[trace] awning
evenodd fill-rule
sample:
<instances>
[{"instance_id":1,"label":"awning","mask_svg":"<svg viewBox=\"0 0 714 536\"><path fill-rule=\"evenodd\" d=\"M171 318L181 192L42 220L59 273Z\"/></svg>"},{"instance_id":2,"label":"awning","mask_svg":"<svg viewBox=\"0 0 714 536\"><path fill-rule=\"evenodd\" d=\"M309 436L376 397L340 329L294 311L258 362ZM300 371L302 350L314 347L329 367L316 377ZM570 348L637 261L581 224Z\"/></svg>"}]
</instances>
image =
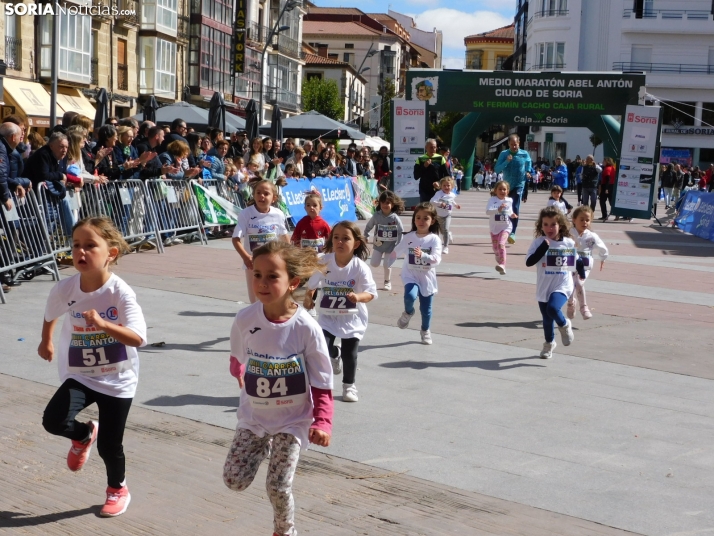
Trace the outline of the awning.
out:
<instances>
[{"instance_id":1,"label":"awning","mask_svg":"<svg viewBox=\"0 0 714 536\"><path fill-rule=\"evenodd\" d=\"M497 147L508 140L509 136L506 136L501 139L490 146L490 149L492 149L488 152L494 152Z\"/></svg>"},{"instance_id":2,"label":"awning","mask_svg":"<svg viewBox=\"0 0 714 536\"><path fill-rule=\"evenodd\" d=\"M94 119L96 113L96 109L84 95L77 88L65 87L60 86L58 89L57 102L64 112L72 111L90 118ZM50 92L51 91L48 87L46 91Z\"/></svg>"},{"instance_id":3,"label":"awning","mask_svg":"<svg viewBox=\"0 0 714 536\"><path fill-rule=\"evenodd\" d=\"M15 112L23 113L28 119L29 127L50 127L50 112L51 101L50 96L44 87L39 83L5 77L4 82L5 97L8 102L7 104L16 108ZM56 105L57 118L61 118L63 111Z\"/></svg>"}]
</instances>

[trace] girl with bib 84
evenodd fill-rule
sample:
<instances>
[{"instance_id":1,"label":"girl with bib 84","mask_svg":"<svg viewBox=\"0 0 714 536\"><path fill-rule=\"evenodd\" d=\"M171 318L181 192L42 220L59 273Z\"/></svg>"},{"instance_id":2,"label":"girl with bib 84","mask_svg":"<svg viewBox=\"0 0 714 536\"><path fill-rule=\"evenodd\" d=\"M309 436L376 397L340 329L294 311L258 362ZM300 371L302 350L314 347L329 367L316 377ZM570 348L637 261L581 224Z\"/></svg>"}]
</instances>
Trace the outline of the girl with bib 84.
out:
<instances>
[{"instance_id":1,"label":"girl with bib 84","mask_svg":"<svg viewBox=\"0 0 714 536\"><path fill-rule=\"evenodd\" d=\"M146 344L146 324L134 292L124 281L109 271L109 266L130 248L108 218L87 218L76 224L73 230L72 260L78 274L58 282L51 290L47 302L41 342L37 353L48 362L58 357L61 385L46 407L43 418L43 426L49 433L71 439L72 445L67 457L67 465L72 472L80 471L88 459L92 446L96 441L99 454L105 464L108 483L105 503L100 512L104 518L124 514L131 500L125 477L125 459L122 442L126 422L138 382L139 360L136 348ZM78 413L93 403L98 405L99 421L80 422L75 419ZM65 315L57 351L52 341L56 321Z\"/></svg>"},{"instance_id":2,"label":"girl with bib 84","mask_svg":"<svg viewBox=\"0 0 714 536\"><path fill-rule=\"evenodd\" d=\"M541 210L535 228L535 239L528 249L526 263L529 267L537 265L536 295L543 320L545 342L539 357L549 360L556 345L554 338L554 322L558 326L563 346L569 346L574 339L571 321L564 316L561 310L573 290L573 278L571 274L576 271L581 279L585 279L582 262L579 258L575 243L571 237L566 216L554 205Z\"/></svg>"},{"instance_id":3,"label":"girl with bib 84","mask_svg":"<svg viewBox=\"0 0 714 536\"><path fill-rule=\"evenodd\" d=\"M230 371L238 380L241 390L237 429L224 466L223 478L226 486L235 491L243 491L251 484L263 459L270 457L266 486L274 515L274 534L278 536L293 536L297 534L294 524L294 507L292 484L301 450L306 450L310 442L326 448L330 443L333 409L332 386L332 370L324 337L317 322L293 300L293 293L311 274L320 269L317 253L311 248L298 248L282 242L273 241L253 250L253 289L258 301L237 313L230 335L231 352Z\"/></svg>"}]
</instances>

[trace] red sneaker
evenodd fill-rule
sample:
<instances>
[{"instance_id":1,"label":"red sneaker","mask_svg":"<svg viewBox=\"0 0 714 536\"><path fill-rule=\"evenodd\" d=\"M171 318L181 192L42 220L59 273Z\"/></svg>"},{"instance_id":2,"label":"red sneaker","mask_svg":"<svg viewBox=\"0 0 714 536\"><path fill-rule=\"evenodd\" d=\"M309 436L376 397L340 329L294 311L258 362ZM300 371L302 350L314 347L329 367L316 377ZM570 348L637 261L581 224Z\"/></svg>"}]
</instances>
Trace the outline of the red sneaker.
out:
<instances>
[{"instance_id":1,"label":"red sneaker","mask_svg":"<svg viewBox=\"0 0 714 536\"><path fill-rule=\"evenodd\" d=\"M108 487L106 491L107 497L106 501L100 512L100 516L105 517L113 517L118 516L124 513L128 507L131 500L131 496L126 485L121 488L116 488Z\"/></svg>"},{"instance_id":2,"label":"red sneaker","mask_svg":"<svg viewBox=\"0 0 714 536\"><path fill-rule=\"evenodd\" d=\"M91 438L86 444L79 441L71 440L72 446L69 451L67 458L67 464L69 469L75 472L81 469L88 459L90 454L92 445L96 441L98 432L98 422L94 421L91 421L87 424L93 428Z\"/></svg>"}]
</instances>

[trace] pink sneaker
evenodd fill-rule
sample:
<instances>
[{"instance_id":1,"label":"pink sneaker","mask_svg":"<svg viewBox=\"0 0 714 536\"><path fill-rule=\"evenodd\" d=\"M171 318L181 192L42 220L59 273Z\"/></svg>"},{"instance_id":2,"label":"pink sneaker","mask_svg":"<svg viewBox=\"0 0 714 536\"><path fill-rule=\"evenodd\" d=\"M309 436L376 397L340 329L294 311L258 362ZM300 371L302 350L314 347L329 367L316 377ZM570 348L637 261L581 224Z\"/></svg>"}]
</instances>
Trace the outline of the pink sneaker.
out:
<instances>
[{"instance_id":1,"label":"pink sneaker","mask_svg":"<svg viewBox=\"0 0 714 536\"><path fill-rule=\"evenodd\" d=\"M79 471L87 461L89 457L93 443L96 441L98 433L98 422L94 421L86 423L93 428L90 440L86 443L73 440L71 441L72 445L67 456L67 464L69 469L74 472Z\"/></svg>"},{"instance_id":2,"label":"pink sneaker","mask_svg":"<svg viewBox=\"0 0 714 536\"><path fill-rule=\"evenodd\" d=\"M582 305L580 309L581 314L584 320L590 319L593 316L589 309L587 305Z\"/></svg>"},{"instance_id":3,"label":"pink sneaker","mask_svg":"<svg viewBox=\"0 0 714 536\"><path fill-rule=\"evenodd\" d=\"M573 295L572 301L568 301L567 303L567 307L566 314L567 318L571 320L575 318L575 314L577 303L577 299Z\"/></svg>"},{"instance_id":4,"label":"pink sneaker","mask_svg":"<svg viewBox=\"0 0 714 536\"><path fill-rule=\"evenodd\" d=\"M118 489L116 488L108 487L106 491L107 497L106 501L100 512L100 516L105 517L114 517L123 514L129 506L131 500L131 496L126 485Z\"/></svg>"}]
</instances>

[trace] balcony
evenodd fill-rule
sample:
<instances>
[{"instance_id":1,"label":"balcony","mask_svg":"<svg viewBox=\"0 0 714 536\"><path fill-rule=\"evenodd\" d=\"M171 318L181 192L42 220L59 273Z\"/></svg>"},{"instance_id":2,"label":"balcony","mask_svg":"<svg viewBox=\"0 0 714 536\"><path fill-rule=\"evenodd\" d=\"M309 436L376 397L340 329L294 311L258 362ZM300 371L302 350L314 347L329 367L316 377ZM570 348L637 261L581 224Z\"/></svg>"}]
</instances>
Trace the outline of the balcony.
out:
<instances>
[{"instance_id":1,"label":"balcony","mask_svg":"<svg viewBox=\"0 0 714 536\"><path fill-rule=\"evenodd\" d=\"M301 96L292 91L282 88L270 86L266 86L264 93L265 102L272 104L277 104L280 108L298 112L301 111L302 102L301 101Z\"/></svg>"},{"instance_id":2,"label":"balcony","mask_svg":"<svg viewBox=\"0 0 714 536\"><path fill-rule=\"evenodd\" d=\"M102 21L110 21L112 18L112 4L113 4L111 0L96 0L92 5L94 6L96 15L95 13L92 18Z\"/></svg>"},{"instance_id":3,"label":"balcony","mask_svg":"<svg viewBox=\"0 0 714 536\"><path fill-rule=\"evenodd\" d=\"M525 70L532 71L545 71L556 70L560 71L565 70L565 62L556 62L554 63L549 63L537 64L529 67Z\"/></svg>"},{"instance_id":4,"label":"balcony","mask_svg":"<svg viewBox=\"0 0 714 536\"><path fill-rule=\"evenodd\" d=\"M665 73L666 74L714 74L714 65L684 64L654 63L616 62L613 65L613 71L632 72Z\"/></svg>"},{"instance_id":5,"label":"balcony","mask_svg":"<svg viewBox=\"0 0 714 536\"><path fill-rule=\"evenodd\" d=\"M534 13L531 19L535 18L550 17L557 17L568 16L569 12L567 9L551 9L539 11Z\"/></svg>"},{"instance_id":6,"label":"balcony","mask_svg":"<svg viewBox=\"0 0 714 536\"><path fill-rule=\"evenodd\" d=\"M641 19L646 20L652 20L656 19L663 20L703 20L710 21L712 20L712 16L711 12L702 10L653 10L649 9L643 11ZM636 18L637 12L631 9L625 9L623 12L623 18Z\"/></svg>"},{"instance_id":7,"label":"balcony","mask_svg":"<svg viewBox=\"0 0 714 536\"><path fill-rule=\"evenodd\" d=\"M282 34L273 35L272 48L273 50L292 58L301 60L305 58L305 54L302 50L301 43Z\"/></svg>"},{"instance_id":8,"label":"balcony","mask_svg":"<svg viewBox=\"0 0 714 536\"><path fill-rule=\"evenodd\" d=\"M93 85L97 85L99 84L98 79L98 70L99 72L98 63L98 59L96 58L92 58L91 61L91 77L90 84Z\"/></svg>"},{"instance_id":9,"label":"balcony","mask_svg":"<svg viewBox=\"0 0 714 536\"><path fill-rule=\"evenodd\" d=\"M138 10L138 3L134 0L117 0L117 5L118 13L115 19L115 25L129 29L139 27Z\"/></svg>"},{"instance_id":10,"label":"balcony","mask_svg":"<svg viewBox=\"0 0 714 536\"><path fill-rule=\"evenodd\" d=\"M637 19L637 13L629 8L623 11L622 33L667 34L679 37L695 35L710 38L712 30L712 14L708 11L674 10L647 10L642 12L642 17Z\"/></svg>"},{"instance_id":11,"label":"balcony","mask_svg":"<svg viewBox=\"0 0 714 536\"><path fill-rule=\"evenodd\" d=\"M246 29L246 41L251 42L255 44L265 44L268 36L270 32L270 29L264 26L260 26L256 23L248 23Z\"/></svg>"},{"instance_id":12,"label":"balcony","mask_svg":"<svg viewBox=\"0 0 714 536\"><path fill-rule=\"evenodd\" d=\"M5 62L8 69L22 71L21 55L22 47L22 40L12 37L5 37Z\"/></svg>"},{"instance_id":13,"label":"balcony","mask_svg":"<svg viewBox=\"0 0 714 536\"><path fill-rule=\"evenodd\" d=\"M117 64L117 89L126 91L128 88L128 65Z\"/></svg>"}]
</instances>

